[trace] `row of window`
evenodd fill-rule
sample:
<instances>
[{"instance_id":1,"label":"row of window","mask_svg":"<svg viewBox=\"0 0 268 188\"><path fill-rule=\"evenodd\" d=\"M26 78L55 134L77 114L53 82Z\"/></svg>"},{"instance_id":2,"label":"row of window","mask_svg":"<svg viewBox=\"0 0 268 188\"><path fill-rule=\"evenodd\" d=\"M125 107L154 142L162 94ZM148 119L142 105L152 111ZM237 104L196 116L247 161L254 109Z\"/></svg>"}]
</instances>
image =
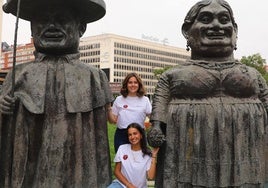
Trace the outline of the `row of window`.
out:
<instances>
[{"instance_id":1,"label":"row of window","mask_svg":"<svg viewBox=\"0 0 268 188\"><path fill-rule=\"evenodd\" d=\"M178 64L180 63L178 63L174 64L170 63L159 62L159 63L148 61L144 61L135 59L131 59L118 57L114 57L114 62L120 62L130 64L132 64L146 66L153 67L151 68L155 67L159 68L160 67L164 67L168 65L169 66L174 66Z\"/></svg>"},{"instance_id":2,"label":"row of window","mask_svg":"<svg viewBox=\"0 0 268 188\"><path fill-rule=\"evenodd\" d=\"M83 45L79 46L79 50L83 50L92 49L100 48L100 43L95 43L93 44L87 45Z\"/></svg>"},{"instance_id":3,"label":"row of window","mask_svg":"<svg viewBox=\"0 0 268 188\"><path fill-rule=\"evenodd\" d=\"M134 72L139 72L140 75L143 72L148 73L146 74L151 76L149 77L147 78L149 79L153 79L153 75L152 74L148 74L152 72L152 68L148 68L139 66L133 66L125 65L115 64L114 67L115 70L128 70ZM119 73L115 73L115 76L124 76L124 73L123 73L117 72Z\"/></svg>"},{"instance_id":4,"label":"row of window","mask_svg":"<svg viewBox=\"0 0 268 188\"><path fill-rule=\"evenodd\" d=\"M120 50L114 50L114 53L115 55L119 55L131 57L138 58L151 60L164 62L168 62L176 64L179 64L180 61L179 60L165 57L158 56L145 54L138 53L126 51Z\"/></svg>"},{"instance_id":5,"label":"row of window","mask_svg":"<svg viewBox=\"0 0 268 188\"><path fill-rule=\"evenodd\" d=\"M23 50L17 50L16 55L19 56L28 55L32 55L35 49L34 48L31 50L28 49L27 51L27 49ZM12 53L12 55L13 55L13 54Z\"/></svg>"},{"instance_id":6,"label":"row of window","mask_svg":"<svg viewBox=\"0 0 268 188\"><path fill-rule=\"evenodd\" d=\"M94 56L100 55L100 50L96 50L98 51L92 51L82 52L84 51L80 52L80 55L81 57Z\"/></svg>"},{"instance_id":7,"label":"row of window","mask_svg":"<svg viewBox=\"0 0 268 188\"><path fill-rule=\"evenodd\" d=\"M98 57L96 58L91 58L83 59L82 61L86 63L99 63L100 62L100 58Z\"/></svg>"},{"instance_id":8,"label":"row of window","mask_svg":"<svg viewBox=\"0 0 268 188\"><path fill-rule=\"evenodd\" d=\"M142 52L147 53L155 54L163 56L179 58L183 58L184 59L188 58L188 56L176 53L173 53L165 51L157 50L149 48L142 47L133 45L126 44L115 42L114 45L115 48L127 49L129 50Z\"/></svg>"}]
</instances>

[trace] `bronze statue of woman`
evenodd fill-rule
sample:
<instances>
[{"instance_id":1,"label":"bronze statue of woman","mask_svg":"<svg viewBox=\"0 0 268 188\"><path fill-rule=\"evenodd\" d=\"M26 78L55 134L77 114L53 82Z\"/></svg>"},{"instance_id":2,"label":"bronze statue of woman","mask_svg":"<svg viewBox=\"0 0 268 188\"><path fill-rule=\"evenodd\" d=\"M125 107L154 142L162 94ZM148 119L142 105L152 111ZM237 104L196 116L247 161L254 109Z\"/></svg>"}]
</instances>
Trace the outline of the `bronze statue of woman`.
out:
<instances>
[{"instance_id":1,"label":"bronze statue of woman","mask_svg":"<svg viewBox=\"0 0 268 188\"><path fill-rule=\"evenodd\" d=\"M189 11L182 26L182 32L186 39L188 46L191 50L191 58L184 64L170 69L164 72L158 83L153 100L153 108L151 118L153 127L148 134L149 143L153 146L162 145L159 152L156 188L193 188L214 187L263 188L265 180L265 159L268 100L268 88L264 79L258 71L241 63L234 59L233 52L236 48L237 36L237 25L234 19L232 9L225 0L204 0L195 4Z\"/></svg>"}]
</instances>

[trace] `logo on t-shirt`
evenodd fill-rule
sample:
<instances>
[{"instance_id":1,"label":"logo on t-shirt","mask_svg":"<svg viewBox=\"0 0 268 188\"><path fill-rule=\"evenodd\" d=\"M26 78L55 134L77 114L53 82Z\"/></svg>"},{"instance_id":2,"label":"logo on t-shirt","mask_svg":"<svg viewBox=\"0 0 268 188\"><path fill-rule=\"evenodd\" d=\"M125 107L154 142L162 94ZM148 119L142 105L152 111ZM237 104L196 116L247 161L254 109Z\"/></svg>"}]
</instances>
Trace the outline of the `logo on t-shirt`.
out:
<instances>
[{"instance_id":1,"label":"logo on t-shirt","mask_svg":"<svg viewBox=\"0 0 268 188\"><path fill-rule=\"evenodd\" d=\"M125 161L128 157L128 155L124 155L123 158Z\"/></svg>"},{"instance_id":2,"label":"logo on t-shirt","mask_svg":"<svg viewBox=\"0 0 268 188\"><path fill-rule=\"evenodd\" d=\"M128 105L123 105L123 108L128 108Z\"/></svg>"}]
</instances>

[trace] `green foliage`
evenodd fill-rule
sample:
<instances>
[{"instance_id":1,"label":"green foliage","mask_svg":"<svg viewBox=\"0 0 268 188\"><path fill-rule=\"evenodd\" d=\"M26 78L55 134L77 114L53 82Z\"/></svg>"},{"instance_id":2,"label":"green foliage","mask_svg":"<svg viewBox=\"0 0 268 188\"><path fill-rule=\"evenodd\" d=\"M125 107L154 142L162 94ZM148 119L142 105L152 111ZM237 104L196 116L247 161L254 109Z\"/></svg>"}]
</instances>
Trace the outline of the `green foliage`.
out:
<instances>
[{"instance_id":1,"label":"green foliage","mask_svg":"<svg viewBox=\"0 0 268 188\"><path fill-rule=\"evenodd\" d=\"M108 121L108 137L109 143L110 153L111 163L112 169L113 179L115 179L115 177L113 173L115 165L115 163L113 161L115 156L114 143L114 136L116 128L116 125L112 124L111 125Z\"/></svg>"},{"instance_id":2,"label":"green foliage","mask_svg":"<svg viewBox=\"0 0 268 188\"><path fill-rule=\"evenodd\" d=\"M266 73L265 67L266 63L266 60L262 58L260 54L254 54L251 56L243 56L241 60L242 63L247 65L253 67L259 71L262 75Z\"/></svg>"},{"instance_id":3,"label":"green foliage","mask_svg":"<svg viewBox=\"0 0 268 188\"><path fill-rule=\"evenodd\" d=\"M264 79L265 79L267 84L268 84L268 73L267 73L263 75L262 75Z\"/></svg>"},{"instance_id":4,"label":"green foliage","mask_svg":"<svg viewBox=\"0 0 268 188\"><path fill-rule=\"evenodd\" d=\"M259 71L264 77L267 73L265 69L266 61L264 58L263 60L260 54L254 54L251 56L243 56L241 59L241 63L242 63L248 66L253 67Z\"/></svg>"},{"instance_id":5,"label":"green foliage","mask_svg":"<svg viewBox=\"0 0 268 188\"><path fill-rule=\"evenodd\" d=\"M171 68L171 66L166 66L166 67L158 69L154 69L153 72L156 78L159 79L159 77L160 77L162 73Z\"/></svg>"},{"instance_id":6,"label":"green foliage","mask_svg":"<svg viewBox=\"0 0 268 188\"><path fill-rule=\"evenodd\" d=\"M258 54L254 54L250 56L244 56L241 58L241 62L246 65L249 66L253 67L257 70L259 71L266 81L267 84L268 82L268 74L265 69L266 61L266 60L262 58L260 54L256 53Z\"/></svg>"}]
</instances>

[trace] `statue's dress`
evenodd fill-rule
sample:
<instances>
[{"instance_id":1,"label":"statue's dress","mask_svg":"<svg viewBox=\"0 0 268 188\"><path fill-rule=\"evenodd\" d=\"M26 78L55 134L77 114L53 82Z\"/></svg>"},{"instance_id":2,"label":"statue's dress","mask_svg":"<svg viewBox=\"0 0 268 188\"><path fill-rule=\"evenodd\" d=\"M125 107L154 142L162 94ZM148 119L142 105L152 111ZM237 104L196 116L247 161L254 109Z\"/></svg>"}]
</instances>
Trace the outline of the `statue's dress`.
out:
<instances>
[{"instance_id":1,"label":"statue's dress","mask_svg":"<svg viewBox=\"0 0 268 188\"><path fill-rule=\"evenodd\" d=\"M193 187L231 187L235 186L252 188L257 187L262 187L265 180L265 135L267 124L268 89L265 81L257 71L238 62L226 62L222 63L190 61L189 63L171 69L165 72L160 79L157 86L153 102L153 112L150 120L157 120L166 124L165 128L166 140L164 146L160 149L156 182L156 187L160 188Z\"/></svg>"},{"instance_id":2,"label":"statue's dress","mask_svg":"<svg viewBox=\"0 0 268 188\"><path fill-rule=\"evenodd\" d=\"M75 54L57 57L50 57L43 54L36 54L36 61L16 66L15 96L20 99L13 116L0 114L0 187L29 188L33 187L40 188L83 188L87 187L102 188L106 188L111 181L111 171L107 130L107 122L105 105L113 100L105 73L94 67L84 64L79 61L79 54ZM11 90L11 73L9 73L3 86L3 92L1 96L5 96Z\"/></svg>"}]
</instances>

